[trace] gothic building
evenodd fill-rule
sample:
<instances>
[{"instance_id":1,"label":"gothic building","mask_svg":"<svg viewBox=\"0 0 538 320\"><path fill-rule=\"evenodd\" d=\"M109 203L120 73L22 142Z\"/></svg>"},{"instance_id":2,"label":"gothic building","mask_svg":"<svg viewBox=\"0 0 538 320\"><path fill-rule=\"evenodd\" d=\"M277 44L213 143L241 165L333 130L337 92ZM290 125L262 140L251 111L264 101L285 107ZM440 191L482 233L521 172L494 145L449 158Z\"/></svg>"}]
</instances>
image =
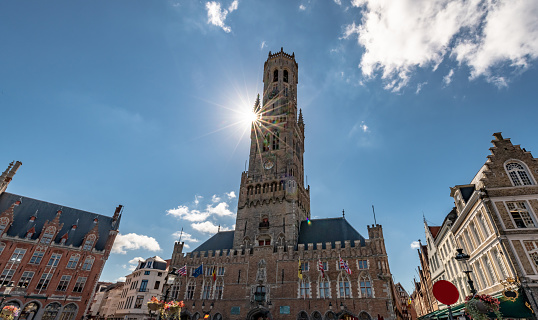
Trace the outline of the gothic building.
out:
<instances>
[{"instance_id":1,"label":"gothic building","mask_svg":"<svg viewBox=\"0 0 538 320\"><path fill-rule=\"evenodd\" d=\"M93 291L109 255L119 227L122 206L117 207L112 217L92 213L14 194L5 191L21 163L10 164L0 177L0 294L3 306L11 304L22 309L18 319L68 320L81 319L92 297Z\"/></svg>"},{"instance_id":2,"label":"gothic building","mask_svg":"<svg viewBox=\"0 0 538 320\"><path fill-rule=\"evenodd\" d=\"M173 298L185 301L186 305L182 313L182 319L353 319L394 318L392 282L381 225L368 226L368 240L357 232L345 218L311 219L310 200L310 188L304 182L305 124L301 110L297 106L298 65L293 54L287 54L282 50L274 54L270 52L264 67L263 79L264 89L262 98L258 97L253 108L259 117L252 125L248 172L242 172L235 230L219 232L191 252L183 253L184 243L175 242L171 265L177 268L187 266L188 276L180 277L172 289ZM194 270L203 264L203 274L195 278Z\"/></svg>"}]
</instances>

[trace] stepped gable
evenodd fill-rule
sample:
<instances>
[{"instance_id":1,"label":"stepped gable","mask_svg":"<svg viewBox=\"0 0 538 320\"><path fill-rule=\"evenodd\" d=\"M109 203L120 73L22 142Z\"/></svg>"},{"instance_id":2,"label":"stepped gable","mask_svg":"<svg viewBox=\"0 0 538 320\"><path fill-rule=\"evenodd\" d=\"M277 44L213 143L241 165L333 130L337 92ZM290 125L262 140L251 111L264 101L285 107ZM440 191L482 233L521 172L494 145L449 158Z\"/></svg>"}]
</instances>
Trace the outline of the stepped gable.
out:
<instances>
[{"instance_id":1,"label":"stepped gable","mask_svg":"<svg viewBox=\"0 0 538 320\"><path fill-rule=\"evenodd\" d=\"M118 223L113 228L113 217L109 217L89 212L67 207L10 193L5 192L0 195L0 213L6 211L15 202L21 200L21 204L14 209L14 221L6 232L7 236L25 238L28 230L34 228L36 232L32 235L31 240L38 239L43 229L44 224L48 221L53 221L57 215L57 211L61 208L62 213L59 218L59 223L64 226L56 232L55 243L59 244L62 238L66 233L68 236L65 245L77 247L81 246L85 237L94 227L94 219L98 218L99 223L98 232L98 238L95 247L96 250L104 250L110 231L117 229ZM37 217L33 216L38 211ZM73 228L74 224L78 227Z\"/></svg>"},{"instance_id":2,"label":"stepped gable","mask_svg":"<svg viewBox=\"0 0 538 320\"><path fill-rule=\"evenodd\" d=\"M225 250L233 248L234 230L230 231L222 231L217 233L207 240L191 252L198 252L203 251L207 252L211 250L215 251L218 250Z\"/></svg>"},{"instance_id":3,"label":"stepped gable","mask_svg":"<svg viewBox=\"0 0 538 320\"><path fill-rule=\"evenodd\" d=\"M359 239L361 246L365 246L365 238L350 225L345 218L327 218L325 219L314 219L310 220L310 224L306 221L302 221L300 227L300 231L298 240L298 244L304 244L306 248L309 242L310 243L314 244L314 249L326 249L326 242L331 242L332 248L335 248L335 242L339 240L342 244L349 240L352 247L355 247L355 241ZM322 243L322 248L317 248L318 243Z\"/></svg>"},{"instance_id":4,"label":"stepped gable","mask_svg":"<svg viewBox=\"0 0 538 320\"><path fill-rule=\"evenodd\" d=\"M431 234L433 235L431 236L435 239L437 235L441 228L441 226L428 226L429 229Z\"/></svg>"}]
</instances>

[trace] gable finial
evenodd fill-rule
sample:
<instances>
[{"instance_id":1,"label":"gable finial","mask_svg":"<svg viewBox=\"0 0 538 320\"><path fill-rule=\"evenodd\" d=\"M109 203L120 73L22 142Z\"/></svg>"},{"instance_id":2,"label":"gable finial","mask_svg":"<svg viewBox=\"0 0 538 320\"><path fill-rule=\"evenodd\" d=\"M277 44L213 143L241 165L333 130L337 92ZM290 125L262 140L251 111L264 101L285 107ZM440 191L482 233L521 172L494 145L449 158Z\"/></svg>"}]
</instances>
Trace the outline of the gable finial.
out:
<instances>
[{"instance_id":1,"label":"gable finial","mask_svg":"<svg viewBox=\"0 0 538 320\"><path fill-rule=\"evenodd\" d=\"M344 219L345 217L345 211L343 208L342 213Z\"/></svg>"}]
</instances>

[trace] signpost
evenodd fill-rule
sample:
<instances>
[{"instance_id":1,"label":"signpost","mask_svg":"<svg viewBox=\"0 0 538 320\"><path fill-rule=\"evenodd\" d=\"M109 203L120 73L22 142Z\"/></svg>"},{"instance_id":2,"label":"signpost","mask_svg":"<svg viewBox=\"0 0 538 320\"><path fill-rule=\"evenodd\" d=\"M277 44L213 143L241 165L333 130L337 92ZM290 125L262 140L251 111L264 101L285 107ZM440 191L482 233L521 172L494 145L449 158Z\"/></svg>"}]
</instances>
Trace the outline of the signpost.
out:
<instances>
[{"instance_id":1,"label":"signpost","mask_svg":"<svg viewBox=\"0 0 538 320\"><path fill-rule=\"evenodd\" d=\"M440 302L448 306L449 314L449 320L453 320L452 312L451 307L452 304L456 303L459 297L459 293L455 285L448 281L444 280L438 280L433 286L433 294L436 299Z\"/></svg>"}]
</instances>

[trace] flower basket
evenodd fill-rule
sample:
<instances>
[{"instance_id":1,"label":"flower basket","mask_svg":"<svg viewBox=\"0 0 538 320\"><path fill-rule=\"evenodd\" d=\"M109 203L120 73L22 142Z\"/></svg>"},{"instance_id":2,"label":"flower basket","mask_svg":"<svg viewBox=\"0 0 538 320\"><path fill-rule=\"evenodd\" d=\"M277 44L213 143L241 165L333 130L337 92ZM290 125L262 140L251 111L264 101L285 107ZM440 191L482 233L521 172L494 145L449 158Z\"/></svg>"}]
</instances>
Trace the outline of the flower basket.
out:
<instances>
[{"instance_id":1,"label":"flower basket","mask_svg":"<svg viewBox=\"0 0 538 320\"><path fill-rule=\"evenodd\" d=\"M465 301L465 312L474 320L485 320L490 319L487 313L494 313L497 319L502 320L502 315L499 310L500 302L499 300L488 295L475 295L466 297Z\"/></svg>"},{"instance_id":2,"label":"flower basket","mask_svg":"<svg viewBox=\"0 0 538 320\"><path fill-rule=\"evenodd\" d=\"M181 311L181 308L178 306L174 306L172 307L167 308L169 309L165 309L165 313L169 316L175 315L179 315Z\"/></svg>"},{"instance_id":3,"label":"flower basket","mask_svg":"<svg viewBox=\"0 0 538 320\"><path fill-rule=\"evenodd\" d=\"M185 306L184 305L183 301L172 301L165 303L163 309L165 315L170 318L176 317L179 318L181 310L181 308Z\"/></svg>"},{"instance_id":4,"label":"flower basket","mask_svg":"<svg viewBox=\"0 0 538 320\"><path fill-rule=\"evenodd\" d=\"M147 305L149 310L153 311L157 311L163 308L163 303L159 303L150 302L149 301Z\"/></svg>"},{"instance_id":5,"label":"flower basket","mask_svg":"<svg viewBox=\"0 0 538 320\"><path fill-rule=\"evenodd\" d=\"M3 307L0 313L0 317L1 315L3 319L10 320L14 319L14 317L17 317L20 309L14 306L9 305L4 307Z\"/></svg>"}]
</instances>

